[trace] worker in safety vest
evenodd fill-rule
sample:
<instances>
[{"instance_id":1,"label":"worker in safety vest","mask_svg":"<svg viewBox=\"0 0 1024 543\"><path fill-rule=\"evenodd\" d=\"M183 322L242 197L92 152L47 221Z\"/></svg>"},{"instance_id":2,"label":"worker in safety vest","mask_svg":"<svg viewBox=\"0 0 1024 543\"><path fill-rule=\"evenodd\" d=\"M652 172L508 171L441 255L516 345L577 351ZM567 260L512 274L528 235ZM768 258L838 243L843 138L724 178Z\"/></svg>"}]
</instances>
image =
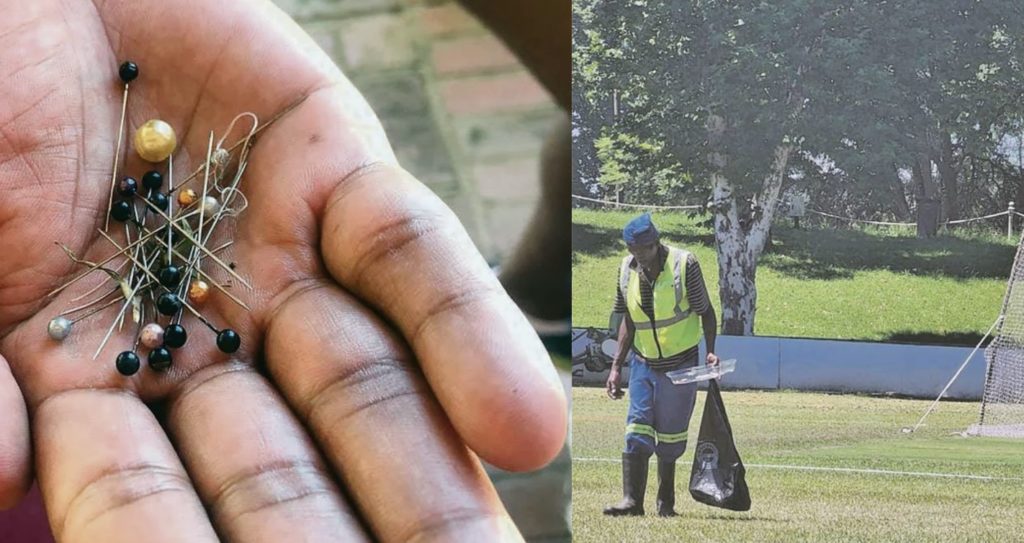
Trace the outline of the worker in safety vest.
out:
<instances>
[{"instance_id":1,"label":"worker in safety vest","mask_svg":"<svg viewBox=\"0 0 1024 543\"><path fill-rule=\"evenodd\" d=\"M650 455L657 454L659 488L657 498L658 515L675 516L674 465L686 448L688 424L695 404L697 383L674 385L666 375L667 371L697 365L702 332L706 340L708 365L717 365L720 359L714 354L717 322L697 260L687 251L662 244L649 213L631 220L624 229L623 238L631 255L623 259L618 276L616 301L612 320L618 327L618 347L607 382L607 394L613 399L621 399L620 369L627 356L632 354L629 382L629 404L624 451L622 455L624 496L621 502L604 510L605 515L642 515Z\"/></svg>"}]
</instances>

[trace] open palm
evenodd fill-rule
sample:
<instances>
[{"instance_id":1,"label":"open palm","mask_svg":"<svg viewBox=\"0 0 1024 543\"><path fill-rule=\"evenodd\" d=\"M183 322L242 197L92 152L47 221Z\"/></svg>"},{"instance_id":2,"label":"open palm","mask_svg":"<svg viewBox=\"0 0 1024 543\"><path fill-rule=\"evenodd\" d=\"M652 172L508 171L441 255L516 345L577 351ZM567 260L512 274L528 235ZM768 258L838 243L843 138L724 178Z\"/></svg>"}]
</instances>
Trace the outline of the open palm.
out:
<instances>
[{"instance_id":1,"label":"open palm","mask_svg":"<svg viewBox=\"0 0 1024 543\"><path fill-rule=\"evenodd\" d=\"M41 0L6 4L0 26L0 354L0 453L0 507L15 503L31 479L30 449L54 534L61 541L270 541L385 540L483 541L519 538L472 451L507 470L537 468L558 453L565 433L565 399L546 354L451 212L428 190L396 165L380 126L365 102L310 39L271 4L262 1L140 0L131 1ZM185 316L191 337L165 374L145 369L127 379L113 369L114 356L132 345L129 329L117 334L95 362L91 357L116 314L116 307L79 324L62 344L47 339L46 323L103 278L98 274L51 299L45 295L79 271L53 243L59 241L93 261L115 252L97 232L104 222L121 102L117 65L129 58L142 68L129 96L128 134L151 117L166 120L179 134L174 172L190 172L203 162L211 129L221 135L235 115L248 110L265 120L293 108L259 135L241 185L250 206L230 227L231 246L224 255L255 288L231 290L252 309L248 312L216 293L203 310L214 322L240 331L243 347L230 357L217 351L212 334ZM124 172L138 177L150 167L128 149Z\"/></svg>"}]
</instances>

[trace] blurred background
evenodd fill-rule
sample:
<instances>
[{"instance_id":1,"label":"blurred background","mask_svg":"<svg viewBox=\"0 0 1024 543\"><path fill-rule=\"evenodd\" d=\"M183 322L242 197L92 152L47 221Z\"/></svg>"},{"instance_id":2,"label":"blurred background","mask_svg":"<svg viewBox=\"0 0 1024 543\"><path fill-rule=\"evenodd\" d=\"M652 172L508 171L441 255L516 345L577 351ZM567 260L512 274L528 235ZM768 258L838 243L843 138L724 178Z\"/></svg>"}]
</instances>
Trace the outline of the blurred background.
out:
<instances>
[{"instance_id":1,"label":"blurred background","mask_svg":"<svg viewBox=\"0 0 1024 543\"><path fill-rule=\"evenodd\" d=\"M329 54L366 97L382 121L400 162L446 201L458 215L485 257L494 265L509 255L524 231L538 198L541 147L556 122L564 116L550 96L497 37L454 1L438 0L276 0Z\"/></svg>"}]
</instances>

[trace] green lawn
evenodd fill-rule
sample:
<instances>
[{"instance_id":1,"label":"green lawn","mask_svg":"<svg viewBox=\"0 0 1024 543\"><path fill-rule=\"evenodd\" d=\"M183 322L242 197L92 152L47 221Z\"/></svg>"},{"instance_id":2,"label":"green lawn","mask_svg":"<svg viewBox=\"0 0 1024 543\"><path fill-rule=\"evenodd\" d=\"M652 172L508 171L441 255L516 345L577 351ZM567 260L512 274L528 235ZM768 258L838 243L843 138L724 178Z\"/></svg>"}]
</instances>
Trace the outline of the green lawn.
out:
<instances>
[{"instance_id":1,"label":"green lawn","mask_svg":"<svg viewBox=\"0 0 1024 543\"><path fill-rule=\"evenodd\" d=\"M747 467L753 506L749 512L735 513L693 502L687 490L692 448L680 460L677 479L677 519L653 517L656 476L652 464L646 504L649 516L638 518L605 518L600 511L621 497L620 457L627 400L613 402L599 389L575 388L573 392L573 540L583 542L770 541L848 541L881 542L908 541L1024 541L1024 441L961 437L958 433L977 420L977 403L944 402L916 434L901 434L899 428L912 425L928 405L926 401L788 392L724 392L724 398L739 450ZM974 475L1009 479L985 480L918 475L793 469L798 467L869 469L934 474ZM690 429L695 442L704 395L700 394Z\"/></svg>"},{"instance_id":2,"label":"green lawn","mask_svg":"<svg viewBox=\"0 0 1024 543\"><path fill-rule=\"evenodd\" d=\"M917 240L912 230L811 228L798 230L778 224L773 231L774 247L762 257L757 273L758 303L755 330L758 335L966 344L975 343L997 317L1017 244L991 232L961 231L930 240ZM620 230L635 212L573 210L573 326L606 326L613 300L618 264L626 253ZM714 303L718 310L718 272L711 228L704 217L695 217L682 213L657 213L654 218L666 241L692 251L699 259Z\"/></svg>"}]
</instances>

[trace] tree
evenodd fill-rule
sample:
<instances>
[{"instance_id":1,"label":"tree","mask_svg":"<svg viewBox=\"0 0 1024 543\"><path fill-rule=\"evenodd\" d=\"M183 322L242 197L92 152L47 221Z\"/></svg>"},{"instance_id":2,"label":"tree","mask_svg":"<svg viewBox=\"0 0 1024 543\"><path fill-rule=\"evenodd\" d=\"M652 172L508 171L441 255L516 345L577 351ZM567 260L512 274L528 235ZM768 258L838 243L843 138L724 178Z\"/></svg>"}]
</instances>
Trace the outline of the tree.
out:
<instances>
[{"instance_id":1,"label":"tree","mask_svg":"<svg viewBox=\"0 0 1024 543\"><path fill-rule=\"evenodd\" d=\"M879 75L852 87L843 85L836 97L855 105L860 101L860 120L849 124L843 137L864 146L879 142L893 151L872 153L893 161L895 171L911 171L919 236L935 236L941 221L957 219L965 207L961 199L961 187L968 180L960 174L966 152L992 157L1005 133L1000 128L1019 111L1021 68L1019 58L1020 28L1024 21L1024 12L1018 2L991 0L981 2L950 0L931 2L878 2L869 9L858 9L855 16L864 38L853 62L862 71ZM824 152L834 145L823 139ZM844 168L844 157L836 156L837 161ZM887 136L879 141L879 133Z\"/></svg>"},{"instance_id":2,"label":"tree","mask_svg":"<svg viewBox=\"0 0 1024 543\"><path fill-rule=\"evenodd\" d=\"M910 2L791 0L782 2L633 0L627 3L598 0L576 0L587 40L577 54L575 83L586 87L591 101L613 88L629 112L616 119L616 131L660 145L662 161L673 161L709 191L718 255L724 333L752 334L756 309L756 269L782 188L799 169L804 180L822 179L845 184L844 190L901 216L916 214L921 236L935 235L942 217L957 216L963 184L958 171L971 148L989 158L1001 138L996 128L1019 116L1020 63L1018 59L1022 8L1010 0Z\"/></svg>"},{"instance_id":3,"label":"tree","mask_svg":"<svg viewBox=\"0 0 1024 543\"><path fill-rule=\"evenodd\" d=\"M707 180L718 252L723 333L752 335L756 308L756 268L793 153L799 145L807 89L802 79L819 44L827 21L839 15L835 8L816 6L811 2L794 2L784 9L758 2L704 2L686 3L657 0L638 0L627 4L591 1L585 3L592 47L587 50L581 75L586 86L611 85L630 106L631 114L619 121L630 133L664 143L663 151L696 179ZM801 29L792 39L781 40L778 28Z\"/></svg>"},{"instance_id":4,"label":"tree","mask_svg":"<svg viewBox=\"0 0 1024 543\"><path fill-rule=\"evenodd\" d=\"M573 167L572 172L573 194L589 194L591 185L595 183L599 176L599 162L593 142L606 123L610 122L610 116L602 111L600 98L589 91L584 84L572 84L572 101L573 105L571 114ZM578 66L581 57L578 52L583 50L587 45L588 36L584 20L587 15L581 6L574 6L572 35L573 43L574 66ZM579 79L576 72L573 79Z\"/></svg>"}]
</instances>

